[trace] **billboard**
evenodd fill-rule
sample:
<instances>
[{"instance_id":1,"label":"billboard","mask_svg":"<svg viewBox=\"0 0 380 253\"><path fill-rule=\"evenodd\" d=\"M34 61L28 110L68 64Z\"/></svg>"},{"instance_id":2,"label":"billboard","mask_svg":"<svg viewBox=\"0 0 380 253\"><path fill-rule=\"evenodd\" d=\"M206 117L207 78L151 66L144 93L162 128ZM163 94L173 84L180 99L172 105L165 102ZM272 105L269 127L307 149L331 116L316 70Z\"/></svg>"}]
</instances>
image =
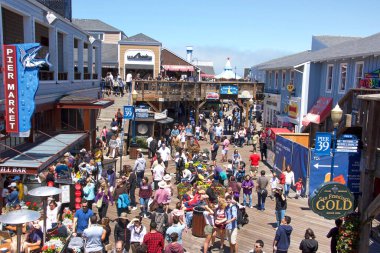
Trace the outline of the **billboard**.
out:
<instances>
[{"instance_id":1,"label":"billboard","mask_svg":"<svg viewBox=\"0 0 380 253\"><path fill-rule=\"evenodd\" d=\"M220 98L223 99L236 99L238 96L238 91L239 93L238 86L236 85L224 85L220 86Z\"/></svg>"},{"instance_id":2,"label":"billboard","mask_svg":"<svg viewBox=\"0 0 380 253\"><path fill-rule=\"evenodd\" d=\"M13 136L24 137L29 137L31 126L31 118L34 112L35 107L34 98L38 88L39 83L38 74L39 66L46 64L51 65L48 61L48 53L44 59L35 58L42 47L37 43L30 43L24 44L3 45L3 74L5 97L5 131Z\"/></svg>"}]
</instances>

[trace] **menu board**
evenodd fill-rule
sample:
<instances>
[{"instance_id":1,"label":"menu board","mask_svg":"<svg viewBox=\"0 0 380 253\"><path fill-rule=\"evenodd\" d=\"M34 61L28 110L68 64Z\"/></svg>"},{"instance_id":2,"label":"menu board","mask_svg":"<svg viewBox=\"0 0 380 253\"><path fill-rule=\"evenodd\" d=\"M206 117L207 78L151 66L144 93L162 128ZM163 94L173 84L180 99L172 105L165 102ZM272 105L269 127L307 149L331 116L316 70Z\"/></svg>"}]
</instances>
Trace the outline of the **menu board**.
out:
<instances>
[{"instance_id":1,"label":"menu board","mask_svg":"<svg viewBox=\"0 0 380 253\"><path fill-rule=\"evenodd\" d=\"M60 188L62 189L62 193L60 195L61 200L60 198L61 203L70 203L70 185L61 185Z\"/></svg>"}]
</instances>

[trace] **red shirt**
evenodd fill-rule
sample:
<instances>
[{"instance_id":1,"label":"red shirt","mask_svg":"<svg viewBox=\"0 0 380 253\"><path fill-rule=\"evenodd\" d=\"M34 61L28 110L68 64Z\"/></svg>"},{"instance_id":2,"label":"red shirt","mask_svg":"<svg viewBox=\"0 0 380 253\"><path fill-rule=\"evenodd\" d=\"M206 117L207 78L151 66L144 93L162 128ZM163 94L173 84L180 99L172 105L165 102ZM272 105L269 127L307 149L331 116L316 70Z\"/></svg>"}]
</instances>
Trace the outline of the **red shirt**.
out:
<instances>
[{"instance_id":1,"label":"red shirt","mask_svg":"<svg viewBox=\"0 0 380 253\"><path fill-rule=\"evenodd\" d=\"M147 253L162 253L162 252L164 248L164 238L162 234L158 232L152 233L151 231L144 236L143 243L146 244L147 248Z\"/></svg>"},{"instance_id":2,"label":"red shirt","mask_svg":"<svg viewBox=\"0 0 380 253\"><path fill-rule=\"evenodd\" d=\"M254 166L259 166L260 156L259 154L255 153L254 153L250 155L249 160L251 161L251 165Z\"/></svg>"}]
</instances>

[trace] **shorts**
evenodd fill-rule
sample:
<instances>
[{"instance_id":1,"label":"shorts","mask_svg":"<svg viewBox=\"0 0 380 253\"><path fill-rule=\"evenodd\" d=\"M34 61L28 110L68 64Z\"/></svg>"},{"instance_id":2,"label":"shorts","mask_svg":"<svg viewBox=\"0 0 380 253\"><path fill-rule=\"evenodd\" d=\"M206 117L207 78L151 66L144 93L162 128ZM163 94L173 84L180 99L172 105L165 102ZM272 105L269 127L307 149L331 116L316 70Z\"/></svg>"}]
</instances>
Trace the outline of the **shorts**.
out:
<instances>
[{"instance_id":1,"label":"shorts","mask_svg":"<svg viewBox=\"0 0 380 253\"><path fill-rule=\"evenodd\" d=\"M212 235L213 234L213 230L214 230L213 226L207 224L204 228L204 231L205 235Z\"/></svg>"},{"instance_id":2,"label":"shorts","mask_svg":"<svg viewBox=\"0 0 380 253\"><path fill-rule=\"evenodd\" d=\"M237 242L237 230L239 229L235 228L231 230L227 229L227 234L230 245L231 244L235 245Z\"/></svg>"},{"instance_id":3,"label":"shorts","mask_svg":"<svg viewBox=\"0 0 380 253\"><path fill-rule=\"evenodd\" d=\"M223 149L222 151L222 155L227 155L228 151L228 150Z\"/></svg>"},{"instance_id":4,"label":"shorts","mask_svg":"<svg viewBox=\"0 0 380 253\"><path fill-rule=\"evenodd\" d=\"M259 166L257 166L251 165L250 168L252 172L255 172L256 171L257 173Z\"/></svg>"}]
</instances>

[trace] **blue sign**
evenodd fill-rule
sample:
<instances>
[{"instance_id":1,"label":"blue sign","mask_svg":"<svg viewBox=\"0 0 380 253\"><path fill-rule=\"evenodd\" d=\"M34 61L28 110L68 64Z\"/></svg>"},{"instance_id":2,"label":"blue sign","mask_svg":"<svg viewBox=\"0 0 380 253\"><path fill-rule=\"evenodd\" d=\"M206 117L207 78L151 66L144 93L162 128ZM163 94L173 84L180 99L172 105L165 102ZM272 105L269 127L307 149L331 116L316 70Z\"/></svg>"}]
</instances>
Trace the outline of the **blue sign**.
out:
<instances>
[{"instance_id":1,"label":"blue sign","mask_svg":"<svg viewBox=\"0 0 380 253\"><path fill-rule=\"evenodd\" d=\"M341 183L348 186L348 187L352 193L358 193L360 186L360 153L350 153L346 152L344 153L336 153L334 163L334 170L333 181ZM325 156L321 157L312 151L311 156L310 164L309 185L310 194L322 184L330 181L331 173L330 175L331 167L331 156Z\"/></svg>"},{"instance_id":2,"label":"blue sign","mask_svg":"<svg viewBox=\"0 0 380 253\"><path fill-rule=\"evenodd\" d=\"M317 156L323 156L330 155L331 147L331 143L332 137L331 133L319 132L316 133L315 145L315 149L314 154Z\"/></svg>"},{"instance_id":3,"label":"blue sign","mask_svg":"<svg viewBox=\"0 0 380 253\"><path fill-rule=\"evenodd\" d=\"M220 95L238 95L238 87L235 85L225 85L220 87Z\"/></svg>"},{"instance_id":4,"label":"blue sign","mask_svg":"<svg viewBox=\"0 0 380 253\"><path fill-rule=\"evenodd\" d=\"M134 107L132 106L124 106L124 116L123 114L124 119L129 119L129 120L133 119L134 113Z\"/></svg>"}]
</instances>

